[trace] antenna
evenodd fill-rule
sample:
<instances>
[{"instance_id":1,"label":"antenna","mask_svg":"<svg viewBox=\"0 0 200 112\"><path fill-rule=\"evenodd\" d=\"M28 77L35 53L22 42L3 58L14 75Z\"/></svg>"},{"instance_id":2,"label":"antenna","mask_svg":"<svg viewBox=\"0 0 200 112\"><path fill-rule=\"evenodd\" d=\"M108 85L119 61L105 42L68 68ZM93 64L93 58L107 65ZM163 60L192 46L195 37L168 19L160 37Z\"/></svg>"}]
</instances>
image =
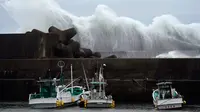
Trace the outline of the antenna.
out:
<instances>
[{"instance_id":1,"label":"antenna","mask_svg":"<svg viewBox=\"0 0 200 112\"><path fill-rule=\"evenodd\" d=\"M63 61L58 61L57 66L58 64L58 66L61 70L60 77L61 83L63 86L64 82L63 69L64 65L65 67L65 62Z\"/></svg>"},{"instance_id":2,"label":"antenna","mask_svg":"<svg viewBox=\"0 0 200 112\"><path fill-rule=\"evenodd\" d=\"M73 71L72 65L72 63L70 67L71 71L71 92L73 95L73 74L72 69Z\"/></svg>"}]
</instances>

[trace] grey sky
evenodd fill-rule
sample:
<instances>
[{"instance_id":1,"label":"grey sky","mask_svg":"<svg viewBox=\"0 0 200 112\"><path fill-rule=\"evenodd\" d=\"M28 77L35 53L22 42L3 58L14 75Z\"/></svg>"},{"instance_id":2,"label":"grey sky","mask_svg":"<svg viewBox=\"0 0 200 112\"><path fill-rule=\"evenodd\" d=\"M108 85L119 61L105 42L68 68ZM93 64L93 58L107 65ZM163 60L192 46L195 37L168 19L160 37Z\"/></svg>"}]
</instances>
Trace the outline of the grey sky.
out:
<instances>
[{"instance_id":1,"label":"grey sky","mask_svg":"<svg viewBox=\"0 0 200 112\"><path fill-rule=\"evenodd\" d=\"M97 5L99 4L103 4L108 6L114 10L119 16L127 16L140 21L146 24L150 24L155 16L160 16L163 14L171 14L179 19L181 22L186 23L200 23L200 14L199 9L200 11L199 3L200 5L200 0L57 0L60 4L62 8L73 14L77 16L88 16L93 14ZM17 27L15 23L9 16L4 9L0 6L0 31L8 31L8 29L10 29L14 31Z\"/></svg>"}]
</instances>

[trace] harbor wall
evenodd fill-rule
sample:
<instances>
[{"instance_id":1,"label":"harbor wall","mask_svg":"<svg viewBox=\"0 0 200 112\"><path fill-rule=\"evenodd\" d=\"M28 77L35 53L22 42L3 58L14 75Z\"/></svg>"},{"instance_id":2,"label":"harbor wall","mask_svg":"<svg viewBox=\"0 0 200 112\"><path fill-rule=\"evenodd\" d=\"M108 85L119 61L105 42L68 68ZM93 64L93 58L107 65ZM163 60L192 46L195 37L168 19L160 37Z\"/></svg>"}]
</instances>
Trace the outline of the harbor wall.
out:
<instances>
[{"instance_id":1,"label":"harbor wall","mask_svg":"<svg viewBox=\"0 0 200 112\"><path fill-rule=\"evenodd\" d=\"M151 58L151 59L146 58L136 59L115 59L81 58L61 58L55 57L53 52L53 48L57 43L60 37L55 33L44 33L37 30L33 30L33 31L22 34L0 34L0 102L17 101L28 101L28 95L31 93L38 92L39 88L36 82L39 77L44 77L48 69L50 69L52 77L56 77L59 72L59 68L56 63L60 60L62 60L66 63L66 67L64 68L65 74L65 79L70 79L70 71L69 67L71 63L73 66L73 73L75 78L80 77L80 76L84 77L83 72L82 63L86 71L87 76L90 80L94 76L94 72L97 67L104 63L107 65L104 71L104 77L107 79L108 83L106 90L108 94L112 94L116 101L148 101L152 102L152 95L151 97L152 89L156 89L156 82L164 80L169 80L173 82L173 86L180 92L189 103L194 103L196 100L199 104L200 97L200 93L197 89L200 85L200 59L155 59Z\"/></svg>"},{"instance_id":2,"label":"harbor wall","mask_svg":"<svg viewBox=\"0 0 200 112\"><path fill-rule=\"evenodd\" d=\"M113 97L118 101L152 101L151 94L153 89L156 89L156 82L164 80L169 80L173 82L174 86L184 97L189 103L194 103L200 99L199 94L200 92L195 89L200 86L200 59L8 59L0 60L0 101L28 101L28 94L38 91L38 87L36 82L38 78L44 76L48 69L50 69L52 77L56 77L58 74L60 69L57 65L58 60L63 60L66 64L64 71L66 79L70 79L70 64L73 64L73 69L74 79L80 76L84 77L82 65L83 64L88 78L91 79L94 75L95 68L101 64L105 63L107 65L104 71L104 76L106 80L107 78L108 85L106 90L108 93L112 93Z\"/></svg>"},{"instance_id":3,"label":"harbor wall","mask_svg":"<svg viewBox=\"0 0 200 112\"><path fill-rule=\"evenodd\" d=\"M40 32L29 32L25 33L9 34L0 34L0 59L27 59L42 58L46 57L50 58L54 57L53 54L53 48L58 40L58 35L57 35L53 33L48 33L40 34Z\"/></svg>"}]
</instances>

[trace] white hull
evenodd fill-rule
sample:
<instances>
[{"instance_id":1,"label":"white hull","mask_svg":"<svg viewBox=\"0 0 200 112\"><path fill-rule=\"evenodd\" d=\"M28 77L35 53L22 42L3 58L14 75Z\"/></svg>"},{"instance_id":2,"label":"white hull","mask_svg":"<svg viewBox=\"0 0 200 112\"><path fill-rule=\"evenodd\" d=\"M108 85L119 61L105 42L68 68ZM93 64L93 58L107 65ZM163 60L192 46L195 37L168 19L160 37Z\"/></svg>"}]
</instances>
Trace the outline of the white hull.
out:
<instances>
[{"instance_id":1,"label":"white hull","mask_svg":"<svg viewBox=\"0 0 200 112\"><path fill-rule=\"evenodd\" d=\"M56 108L57 106L56 104L57 98L39 98L37 99L33 99L29 100L29 105L33 108ZM70 97L62 98L62 100L64 104L62 107L69 106L76 104L77 104L78 100L79 102L79 98L80 96L78 95L73 97L74 101L72 101L72 97Z\"/></svg>"},{"instance_id":2,"label":"white hull","mask_svg":"<svg viewBox=\"0 0 200 112\"><path fill-rule=\"evenodd\" d=\"M87 100L87 102L86 107L89 108L97 108L95 107L102 108L111 108L112 106L113 100L94 100L90 99L92 100Z\"/></svg>"},{"instance_id":3,"label":"white hull","mask_svg":"<svg viewBox=\"0 0 200 112\"><path fill-rule=\"evenodd\" d=\"M81 96L84 92L84 89L80 86L73 86L73 82L77 80L73 80L72 67L72 63L71 66L71 82L67 85L64 84L64 78L62 77L61 76L63 76L63 68L65 65L66 64L62 61L60 61L57 63L60 68L61 68L60 76L60 79L58 80L55 78L52 79L54 80L45 79L38 81L40 84L40 93L38 94L29 94L29 105L34 108L51 108L68 106L70 105L77 104L77 103L80 99L80 94ZM57 85L57 81L61 81L62 84ZM71 86L71 87L68 86L72 85Z\"/></svg>"},{"instance_id":4,"label":"white hull","mask_svg":"<svg viewBox=\"0 0 200 112\"><path fill-rule=\"evenodd\" d=\"M31 108L40 109L47 109L50 108L48 109L53 108L58 108L56 105L56 103L38 103L36 104L30 104ZM74 106L72 105L77 105L77 101L73 102L63 103L65 104L61 107Z\"/></svg>"},{"instance_id":5,"label":"white hull","mask_svg":"<svg viewBox=\"0 0 200 112\"><path fill-rule=\"evenodd\" d=\"M160 109L170 109L181 108L183 103L183 99L181 98L174 98L170 99L167 99L157 100L153 102L155 106L155 108Z\"/></svg>"},{"instance_id":6,"label":"white hull","mask_svg":"<svg viewBox=\"0 0 200 112\"><path fill-rule=\"evenodd\" d=\"M29 105L33 108L55 108L56 106L56 98L40 98L36 99L33 99L29 100Z\"/></svg>"},{"instance_id":7,"label":"white hull","mask_svg":"<svg viewBox=\"0 0 200 112\"><path fill-rule=\"evenodd\" d=\"M38 109L52 108L56 108L56 106L57 108L56 103L38 103L36 104L30 104L31 108Z\"/></svg>"}]
</instances>

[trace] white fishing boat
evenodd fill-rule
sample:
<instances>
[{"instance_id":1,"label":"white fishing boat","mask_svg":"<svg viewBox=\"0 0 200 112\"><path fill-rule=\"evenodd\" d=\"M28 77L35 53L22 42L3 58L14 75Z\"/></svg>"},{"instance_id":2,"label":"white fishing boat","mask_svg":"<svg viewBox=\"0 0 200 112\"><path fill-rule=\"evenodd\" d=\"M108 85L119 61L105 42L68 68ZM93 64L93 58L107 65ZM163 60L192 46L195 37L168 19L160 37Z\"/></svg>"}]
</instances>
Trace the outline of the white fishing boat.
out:
<instances>
[{"instance_id":1,"label":"white fishing boat","mask_svg":"<svg viewBox=\"0 0 200 112\"><path fill-rule=\"evenodd\" d=\"M64 78L62 69L64 66L65 65L63 61L59 61L57 65L61 68L60 79L55 79L57 78L51 79L42 79L37 82L40 84L40 90L38 94L29 94L29 105L33 108L50 108L63 107L72 105L77 104L77 103L80 99L80 94L81 96L83 92L84 94L84 88L83 90L82 86L73 86L73 82L77 80L78 79L74 80L73 81L72 66L71 64L71 83L67 84L69 85L64 85ZM59 83L61 84L58 84Z\"/></svg>"},{"instance_id":2,"label":"white fishing boat","mask_svg":"<svg viewBox=\"0 0 200 112\"><path fill-rule=\"evenodd\" d=\"M81 97L82 101L81 99L82 102L81 102L85 108L96 108L94 107L101 108L113 108L115 107L115 103L114 100L113 100L111 95L107 96L106 97L105 91L105 87L107 84L105 80L104 81L103 72L103 67L105 67L105 64L101 65L99 73L95 79L93 78L91 82L89 83L90 85L88 88L89 91L84 92L84 93Z\"/></svg>"},{"instance_id":3,"label":"white fishing boat","mask_svg":"<svg viewBox=\"0 0 200 112\"><path fill-rule=\"evenodd\" d=\"M186 103L183 99L183 97L174 89L176 88L172 88L172 82L159 82L161 83L157 83L158 89L154 90L152 94L153 99L153 103L154 103L156 109L170 109L181 108L184 103Z\"/></svg>"}]
</instances>

